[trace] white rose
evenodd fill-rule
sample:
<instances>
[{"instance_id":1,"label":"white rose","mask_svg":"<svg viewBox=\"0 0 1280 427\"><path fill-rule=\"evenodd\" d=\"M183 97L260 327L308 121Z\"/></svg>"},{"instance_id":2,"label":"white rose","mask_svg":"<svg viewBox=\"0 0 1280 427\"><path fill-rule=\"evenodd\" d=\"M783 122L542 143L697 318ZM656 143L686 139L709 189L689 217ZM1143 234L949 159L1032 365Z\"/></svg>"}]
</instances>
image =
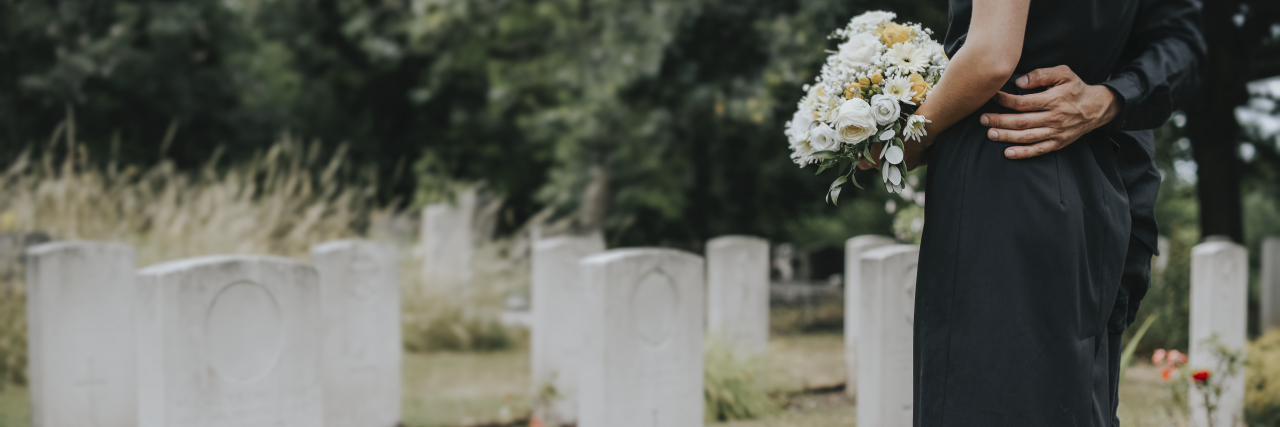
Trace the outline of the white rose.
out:
<instances>
[{"instance_id":1,"label":"white rose","mask_svg":"<svg viewBox=\"0 0 1280 427\"><path fill-rule=\"evenodd\" d=\"M873 96L870 103L872 112L877 124L882 125L888 125L898 120L901 113L901 107L896 97L880 94Z\"/></svg>"},{"instance_id":2,"label":"white rose","mask_svg":"<svg viewBox=\"0 0 1280 427\"><path fill-rule=\"evenodd\" d=\"M801 109L796 112L791 121L788 131L789 142L793 145L797 143L808 139L809 130L813 127L815 120L811 111Z\"/></svg>"},{"instance_id":3,"label":"white rose","mask_svg":"<svg viewBox=\"0 0 1280 427\"><path fill-rule=\"evenodd\" d=\"M856 17L851 20L850 26L854 27L869 26L880 26L897 17L894 13L879 11L870 11Z\"/></svg>"},{"instance_id":4,"label":"white rose","mask_svg":"<svg viewBox=\"0 0 1280 427\"><path fill-rule=\"evenodd\" d=\"M850 37L848 41L840 45L836 55L846 66L853 67L864 67L869 66L882 47L882 43L873 35L869 33L859 33Z\"/></svg>"},{"instance_id":5,"label":"white rose","mask_svg":"<svg viewBox=\"0 0 1280 427\"><path fill-rule=\"evenodd\" d=\"M860 98L853 98L841 105L834 119L837 134L841 141L850 144L854 144L864 141L876 131L876 123L871 111L871 106L865 101Z\"/></svg>"},{"instance_id":6,"label":"white rose","mask_svg":"<svg viewBox=\"0 0 1280 427\"><path fill-rule=\"evenodd\" d=\"M812 148L817 151L835 151L839 146L836 131L825 123L821 123L809 131L809 143Z\"/></svg>"}]
</instances>

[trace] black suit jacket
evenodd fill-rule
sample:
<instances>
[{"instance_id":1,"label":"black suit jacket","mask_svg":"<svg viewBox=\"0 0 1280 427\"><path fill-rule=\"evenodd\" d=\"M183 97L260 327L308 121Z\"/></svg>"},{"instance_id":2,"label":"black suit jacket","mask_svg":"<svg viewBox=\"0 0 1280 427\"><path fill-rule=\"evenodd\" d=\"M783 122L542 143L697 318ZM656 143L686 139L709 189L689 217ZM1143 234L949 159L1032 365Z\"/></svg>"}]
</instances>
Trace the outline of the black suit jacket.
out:
<instances>
[{"instance_id":1,"label":"black suit jacket","mask_svg":"<svg viewBox=\"0 0 1280 427\"><path fill-rule=\"evenodd\" d=\"M1128 193L1132 220L1131 236L1147 245L1153 254L1158 254L1157 243L1158 230L1154 214L1154 208L1160 184L1160 174L1154 161L1155 146L1152 129L1160 126L1199 88L1201 71L1207 50L1201 29L1201 2L1197 0L1141 0L1131 36L1126 43L1120 69L1115 71L1107 82L1100 83L1111 88L1123 104L1120 115L1105 129L1120 147L1119 160L1120 172Z\"/></svg>"}]
</instances>

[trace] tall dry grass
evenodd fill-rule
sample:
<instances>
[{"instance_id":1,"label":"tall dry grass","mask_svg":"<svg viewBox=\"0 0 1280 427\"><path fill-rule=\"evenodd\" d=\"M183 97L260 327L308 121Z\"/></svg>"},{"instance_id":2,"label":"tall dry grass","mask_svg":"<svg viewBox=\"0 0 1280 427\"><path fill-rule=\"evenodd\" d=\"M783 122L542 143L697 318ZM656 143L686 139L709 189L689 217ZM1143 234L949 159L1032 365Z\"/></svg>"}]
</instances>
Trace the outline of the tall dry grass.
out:
<instances>
[{"instance_id":1,"label":"tall dry grass","mask_svg":"<svg viewBox=\"0 0 1280 427\"><path fill-rule=\"evenodd\" d=\"M268 254L308 261L310 246L329 240L369 236L372 224L407 219L411 214L377 202L376 174L371 169L358 169L347 161L344 148L325 156L319 143L306 144L286 135L261 151L234 163L222 161L220 152L194 171L181 171L168 159L145 169L95 161L75 136L74 125L61 125L45 146L29 149L7 165L0 165L0 232L46 232L58 240L97 240L127 243L137 250L139 267L174 259L217 254ZM463 292L431 285L420 280L421 263L411 245L416 236L388 236L384 229L379 237L400 242L406 345L413 351L466 351L503 349L523 343L524 336L499 324L503 296L528 287L527 255L509 240L485 242L477 251L473 264L477 280ZM0 385L25 382L26 357L24 275L16 274L10 283L0 283ZM401 229L390 233L409 234Z\"/></svg>"},{"instance_id":2,"label":"tall dry grass","mask_svg":"<svg viewBox=\"0 0 1280 427\"><path fill-rule=\"evenodd\" d=\"M246 161L222 165L216 155L196 171L182 172L167 160L145 169L95 162L76 138L73 124L60 125L46 146L28 150L6 165L0 165L0 232L45 232L60 240L98 240L128 243L136 249L140 266L186 257L217 254L270 254L306 259L311 245L328 240L360 236L372 216L388 215L389 209L379 207L375 199L376 183L371 172L355 170L345 162L343 149L323 158L319 144L304 144L286 135ZM0 284L0 386L26 383L26 323L23 275L19 272Z\"/></svg>"},{"instance_id":3,"label":"tall dry grass","mask_svg":"<svg viewBox=\"0 0 1280 427\"><path fill-rule=\"evenodd\" d=\"M304 144L285 136L247 161L221 166L217 154L194 173L181 172L167 159L146 170L131 166L101 165L92 161L69 130L64 141L56 139L40 155L24 152L0 176L0 214L9 217L9 227L17 231L44 231L63 241L73 239L119 241L136 247L140 265L206 254L268 254L304 258L313 243L361 235L371 216L381 213L375 201L376 185L372 173L352 170L346 163L343 149L322 160L320 144Z\"/></svg>"}]
</instances>

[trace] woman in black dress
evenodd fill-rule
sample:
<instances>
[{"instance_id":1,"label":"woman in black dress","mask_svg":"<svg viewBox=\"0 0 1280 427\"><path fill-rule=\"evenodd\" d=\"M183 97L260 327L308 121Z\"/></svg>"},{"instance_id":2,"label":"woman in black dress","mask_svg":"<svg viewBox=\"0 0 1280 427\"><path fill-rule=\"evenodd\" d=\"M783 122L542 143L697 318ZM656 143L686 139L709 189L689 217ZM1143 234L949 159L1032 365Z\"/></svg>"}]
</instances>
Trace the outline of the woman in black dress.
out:
<instances>
[{"instance_id":1,"label":"woman in black dress","mask_svg":"<svg viewBox=\"0 0 1280 427\"><path fill-rule=\"evenodd\" d=\"M914 422L916 426L1038 426L1107 426L1111 418L1105 351L1100 354L1098 338L1115 301L1130 232L1128 200L1116 168L1115 143L1102 132L1089 133L1062 150L1029 159L1010 160L1004 152L1011 144L992 141L978 117L987 112L1011 112L989 101L998 90L1022 95L1013 82L1032 69L1066 65L1089 84L1101 83L1116 67L1136 13L1137 0L951 0L950 25L944 45L952 61L938 85L917 113L932 119L921 144L908 144L908 163L928 160L926 220L921 250L915 313L914 350Z\"/></svg>"}]
</instances>

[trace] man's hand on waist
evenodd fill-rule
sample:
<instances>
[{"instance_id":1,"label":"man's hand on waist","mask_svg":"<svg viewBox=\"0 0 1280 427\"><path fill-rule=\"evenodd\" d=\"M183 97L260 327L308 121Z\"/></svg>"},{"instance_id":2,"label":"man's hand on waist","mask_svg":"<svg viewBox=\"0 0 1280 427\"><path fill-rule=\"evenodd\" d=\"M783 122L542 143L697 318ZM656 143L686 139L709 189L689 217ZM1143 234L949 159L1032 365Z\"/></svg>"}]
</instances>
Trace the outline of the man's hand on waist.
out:
<instances>
[{"instance_id":1,"label":"man's hand on waist","mask_svg":"<svg viewBox=\"0 0 1280 427\"><path fill-rule=\"evenodd\" d=\"M1049 87L1044 92L1025 95L1013 95L999 91L994 100L1000 105L1020 112L1011 114L983 114L980 119L982 124L989 127L988 136L991 140L1027 145L1009 147L1005 151L1005 157L1012 159L1024 159L1041 155L1064 148L1074 142L1086 133L1110 123L1121 110L1120 100L1107 86L1086 84L1066 65L1050 68L1037 69L1019 78L1015 83L1022 89Z\"/></svg>"}]
</instances>

